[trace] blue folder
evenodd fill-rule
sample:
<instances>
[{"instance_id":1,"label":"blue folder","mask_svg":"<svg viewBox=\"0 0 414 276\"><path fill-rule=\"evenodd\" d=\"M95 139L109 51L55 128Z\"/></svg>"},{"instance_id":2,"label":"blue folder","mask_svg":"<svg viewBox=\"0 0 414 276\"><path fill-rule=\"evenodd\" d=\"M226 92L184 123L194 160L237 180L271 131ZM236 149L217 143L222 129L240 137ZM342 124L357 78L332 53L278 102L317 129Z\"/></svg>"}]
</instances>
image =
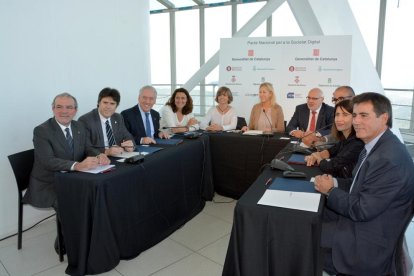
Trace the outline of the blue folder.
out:
<instances>
[{"instance_id":1,"label":"blue folder","mask_svg":"<svg viewBox=\"0 0 414 276\"><path fill-rule=\"evenodd\" d=\"M177 145L183 142L183 139L172 138L170 139L164 139L156 138L155 140L157 144L166 145Z\"/></svg>"},{"instance_id":2,"label":"blue folder","mask_svg":"<svg viewBox=\"0 0 414 276\"><path fill-rule=\"evenodd\" d=\"M277 190L299 192L318 193L314 188L314 186L312 182L304 180L300 180L289 178L275 178L269 188L267 189L276 190Z\"/></svg>"},{"instance_id":3,"label":"blue folder","mask_svg":"<svg viewBox=\"0 0 414 276\"><path fill-rule=\"evenodd\" d=\"M299 154L292 154L288 160L287 163L292 164L306 164L306 162L304 158L305 158L305 155Z\"/></svg>"},{"instance_id":4,"label":"blue folder","mask_svg":"<svg viewBox=\"0 0 414 276\"><path fill-rule=\"evenodd\" d=\"M146 153L150 154L158 151L164 149L160 147L148 146L138 145L137 150L134 150L141 153Z\"/></svg>"}]
</instances>

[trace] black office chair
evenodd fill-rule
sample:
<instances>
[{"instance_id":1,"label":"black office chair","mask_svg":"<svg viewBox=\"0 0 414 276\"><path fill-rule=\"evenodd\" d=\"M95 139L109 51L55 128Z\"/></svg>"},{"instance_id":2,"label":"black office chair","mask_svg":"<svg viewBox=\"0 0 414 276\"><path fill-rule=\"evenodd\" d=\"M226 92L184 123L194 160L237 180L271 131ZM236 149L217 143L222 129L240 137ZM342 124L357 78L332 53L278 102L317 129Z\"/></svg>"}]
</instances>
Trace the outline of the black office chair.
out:
<instances>
[{"instance_id":1,"label":"black office chair","mask_svg":"<svg viewBox=\"0 0 414 276\"><path fill-rule=\"evenodd\" d=\"M248 126L247 125L246 121L244 117L237 117L237 123L236 130L241 130L244 126Z\"/></svg>"},{"instance_id":2,"label":"black office chair","mask_svg":"<svg viewBox=\"0 0 414 276\"><path fill-rule=\"evenodd\" d=\"M8 158L14 173L17 185L18 191L18 243L17 247L19 251L22 247L22 235L23 205L25 204L22 200L23 196L23 192L27 189L30 180L30 176L32 169L34 161L34 149L30 149L32 150L28 150L14 154L8 156ZM59 244L62 244L63 240L61 233L61 227L59 219L56 219L57 225L58 238ZM59 260L63 263L63 252L62 248L58 244Z\"/></svg>"},{"instance_id":3,"label":"black office chair","mask_svg":"<svg viewBox=\"0 0 414 276\"><path fill-rule=\"evenodd\" d=\"M406 230L411 222L414 216L414 203L413 201L412 212L412 213L406 224L404 229L401 234L398 241L395 253L395 268L396 270L394 275L397 276L407 276L409 275L407 270L408 266L406 262L408 257L409 256L405 256L405 252L406 253L403 249L405 238L404 240Z\"/></svg>"}]
</instances>

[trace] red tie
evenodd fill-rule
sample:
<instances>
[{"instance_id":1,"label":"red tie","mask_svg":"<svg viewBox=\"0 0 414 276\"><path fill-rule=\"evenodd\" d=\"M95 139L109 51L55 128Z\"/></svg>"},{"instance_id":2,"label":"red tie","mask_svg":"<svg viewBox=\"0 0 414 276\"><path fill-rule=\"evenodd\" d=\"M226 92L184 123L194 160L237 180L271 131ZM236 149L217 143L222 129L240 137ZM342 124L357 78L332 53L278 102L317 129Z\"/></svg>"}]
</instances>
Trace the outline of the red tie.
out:
<instances>
[{"instance_id":1,"label":"red tie","mask_svg":"<svg viewBox=\"0 0 414 276\"><path fill-rule=\"evenodd\" d=\"M309 131L314 132L316 128L316 113L317 113L316 111L312 111L312 116L310 124Z\"/></svg>"}]
</instances>

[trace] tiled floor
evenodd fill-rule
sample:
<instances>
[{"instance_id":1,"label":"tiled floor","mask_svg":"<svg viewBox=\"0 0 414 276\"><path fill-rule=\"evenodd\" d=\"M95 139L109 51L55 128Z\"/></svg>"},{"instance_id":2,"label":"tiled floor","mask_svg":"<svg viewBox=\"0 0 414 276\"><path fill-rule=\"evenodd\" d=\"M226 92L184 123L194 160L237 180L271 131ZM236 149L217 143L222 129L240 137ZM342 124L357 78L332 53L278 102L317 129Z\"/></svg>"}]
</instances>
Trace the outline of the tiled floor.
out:
<instances>
[{"instance_id":1,"label":"tiled floor","mask_svg":"<svg viewBox=\"0 0 414 276\"><path fill-rule=\"evenodd\" d=\"M165 240L141 254L135 259L121 262L116 268L109 272L101 274L107 276L144 276L148 275L159 276L210 276L221 275L230 234L233 217L233 212L236 201L220 196L215 196L215 202L207 202L206 206L202 212ZM67 265L67 261L60 263L53 249L53 244L56 234L56 225L54 220L49 220L23 234L23 250L16 250L16 237L0 242L0 276L24 276L28 275L45 276L56 276L63 275ZM407 241L413 256L414 254L414 223L411 224L407 232Z\"/></svg>"}]
</instances>

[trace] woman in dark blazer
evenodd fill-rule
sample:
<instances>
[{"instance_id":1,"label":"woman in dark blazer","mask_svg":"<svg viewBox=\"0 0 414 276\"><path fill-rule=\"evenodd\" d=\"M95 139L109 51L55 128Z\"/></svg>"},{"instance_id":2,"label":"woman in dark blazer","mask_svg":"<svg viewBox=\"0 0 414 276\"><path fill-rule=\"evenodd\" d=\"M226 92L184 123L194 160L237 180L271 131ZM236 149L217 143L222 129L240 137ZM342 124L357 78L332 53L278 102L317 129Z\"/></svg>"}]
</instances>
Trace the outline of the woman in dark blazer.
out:
<instances>
[{"instance_id":1,"label":"woman in dark blazer","mask_svg":"<svg viewBox=\"0 0 414 276\"><path fill-rule=\"evenodd\" d=\"M357 138L356 139L355 131L352 124L352 119L353 104L351 100L345 100L338 103L335 107L335 123L332 128L332 134L339 141L332 147L326 150L320 152L316 152L304 158L308 166L313 166L316 162L320 167L321 171L325 173L331 174L335 177L347 178L352 176L352 171L358 160L359 155L364 145L363 141Z\"/></svg>"}]
</instances>

